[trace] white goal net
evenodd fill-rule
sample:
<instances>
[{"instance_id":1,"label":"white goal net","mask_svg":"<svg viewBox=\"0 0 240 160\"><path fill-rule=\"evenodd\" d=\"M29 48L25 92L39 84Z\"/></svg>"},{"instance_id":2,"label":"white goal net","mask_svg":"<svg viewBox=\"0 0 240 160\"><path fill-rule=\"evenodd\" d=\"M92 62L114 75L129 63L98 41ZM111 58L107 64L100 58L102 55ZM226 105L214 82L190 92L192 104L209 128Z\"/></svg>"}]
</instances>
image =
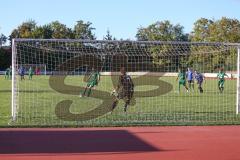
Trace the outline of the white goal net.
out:
<instances>
[{"instance_id":1,"label":"white goal net","mask_svg":"<svg viewBox=\"0 0 240 160\"><path fill-rule=\"evenodd\" d=\"M50 40L34 39L14 39L12 43L12 65L13 69L12 86L12 114L13 124L20 125L69 125L92 126L123 125L142 125L147 124L158 125L236 124L240 124L239 107L239 44L219 43L175 42L135 41L108 41L86 40L72 40L54 39ZM35 74L39 68L41 75L31 74L33 69Z\"/></svg>"}]
</instances>

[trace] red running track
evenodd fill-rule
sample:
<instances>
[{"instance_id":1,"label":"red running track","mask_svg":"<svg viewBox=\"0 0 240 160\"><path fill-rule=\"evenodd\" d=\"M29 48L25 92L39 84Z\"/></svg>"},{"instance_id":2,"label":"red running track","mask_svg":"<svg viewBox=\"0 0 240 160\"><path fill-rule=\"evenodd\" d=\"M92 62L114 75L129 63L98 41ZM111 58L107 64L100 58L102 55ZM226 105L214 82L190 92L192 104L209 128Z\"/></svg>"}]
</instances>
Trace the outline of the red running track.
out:
<instances>
[{"instance_id":1,"label":"red running track","mask_svg":"<svg viewBox=\"0 0 240 160\"><path fill-rule=\"evenodd\" d=\"M44 128L34 129L0 129L0 160L74 160L156 160L240 160L240 126L196 126L184 127L133 127L101 128L81 128L71 129L67 128L61 129Z\"/></svg>"}]
</instances>

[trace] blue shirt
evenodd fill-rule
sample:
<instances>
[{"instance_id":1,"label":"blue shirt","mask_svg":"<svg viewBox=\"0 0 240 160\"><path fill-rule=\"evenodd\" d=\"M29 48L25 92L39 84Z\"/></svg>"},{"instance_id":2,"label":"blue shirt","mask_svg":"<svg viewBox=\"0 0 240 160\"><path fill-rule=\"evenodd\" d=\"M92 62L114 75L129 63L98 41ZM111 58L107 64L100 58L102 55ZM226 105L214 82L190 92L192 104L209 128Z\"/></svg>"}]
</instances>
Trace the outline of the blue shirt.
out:
<instances>
[{"instance_id":1,"label":"blue shirt","mask_svg":"<svg viewBox=\"0 0 240 160\"><path fill-rule=\"evenodd\" d=\"M198 82L202 82L203 80L203 75L201 73L197 73L195 76L195 78Z\"/></svg>"},{"instance_id":2,"label":"blue shirt","mask_svg":"<svg viewBox=\"0 0 240 160\"><path fill-rule=\"evenodd\" d=\"M24 75L25 74L25 70L22 66L19 70L19 74L22 75Z\"/></svg>"},{"instance_id":3,"label":"blue shirt","mask_svg":"<svg viewBox=\"0 0 240 160\"><path fill-rule=\"evenodd\" d=\"M193 72L192 71L188 71L186 72L187 78L187 80L193 80Z\"/></svg>"}]
</instances>

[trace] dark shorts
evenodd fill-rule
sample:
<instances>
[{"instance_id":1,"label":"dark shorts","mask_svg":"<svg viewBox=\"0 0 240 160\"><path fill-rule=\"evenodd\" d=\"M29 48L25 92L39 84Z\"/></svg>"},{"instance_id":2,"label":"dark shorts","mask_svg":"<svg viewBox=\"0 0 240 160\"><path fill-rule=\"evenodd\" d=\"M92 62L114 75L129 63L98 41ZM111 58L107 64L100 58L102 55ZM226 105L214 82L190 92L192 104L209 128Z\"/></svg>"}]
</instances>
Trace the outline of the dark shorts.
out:
<instances>
[{"instance_id":1,"label":"dark shorts","mask_svg":"<svg viewBox=\"0 0 240 160\"><path fill-rule=\"evenodd\" d=\"M197 84L201 85L203 81L197 81Z\"/></svg>"},{"instance_id":2,"label":"dark shorts","mask_svg":"<svg viewBox=\"0 0 240 160\"><path fill-rule=\"evenodd\" d=\"M181 85L185 86L186 85L186 81L184 80L179 80L179 85Z\"/></svg>"},{"instance_id":3,"label":"dark shorts","mask_svg":"<svg viewBox=\"0 0 240 160\"><path fill-rule=\"evenodd\" d=\"M125 99L127 103L128 102L129 103L133 96L134 92L134 90L132 89L128 90L121 90L118 94L117 98L120 99Z\"/></svg>"},{"instance_id":4,"label":"dark shorts","mask_svg":"<svg viewBox=\"0 0 240 160\"><path fill-rule=\"evenodd\" d=\"M188 80L188 83L194 83L194 80Z\"/></svg>"},{"instance_id":5,"label":"dark shorts","mask_svg":"<svg viewBox=\"0 0 240 160\"><path fill-rule=\"evenodd\" d=\"M220 87L224 87L224 80L219 80L218 83L219 88Z\"/></svg>"}]
</instances>

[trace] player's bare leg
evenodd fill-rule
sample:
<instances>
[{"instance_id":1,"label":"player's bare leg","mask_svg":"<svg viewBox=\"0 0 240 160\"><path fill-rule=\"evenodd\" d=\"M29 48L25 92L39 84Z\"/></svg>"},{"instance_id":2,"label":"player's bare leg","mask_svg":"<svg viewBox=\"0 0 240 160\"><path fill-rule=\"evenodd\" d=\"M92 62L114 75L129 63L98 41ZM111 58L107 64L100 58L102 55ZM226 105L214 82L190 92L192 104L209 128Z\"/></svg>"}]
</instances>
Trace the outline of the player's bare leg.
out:
<instances>
[{"instance_id":1,"label":"player's bare leg","mask_svg":"<svg viewBox=\"0 0 240 160\"><path fill-rule=\"evenodd\" d=\"M191 82L189 80L188 85L188 87L191 91Z\"/></svg>"},{"instance_id":2,"label":"player's bare leg","mask_svg":"<svg viewBox=\"0 0 240 160\"><path fill-rule=\"evenodd\" d=\"M189 90L187 86L185 84L184 86L187 92L189 92Z\"/></svg>"}]
</instances>

